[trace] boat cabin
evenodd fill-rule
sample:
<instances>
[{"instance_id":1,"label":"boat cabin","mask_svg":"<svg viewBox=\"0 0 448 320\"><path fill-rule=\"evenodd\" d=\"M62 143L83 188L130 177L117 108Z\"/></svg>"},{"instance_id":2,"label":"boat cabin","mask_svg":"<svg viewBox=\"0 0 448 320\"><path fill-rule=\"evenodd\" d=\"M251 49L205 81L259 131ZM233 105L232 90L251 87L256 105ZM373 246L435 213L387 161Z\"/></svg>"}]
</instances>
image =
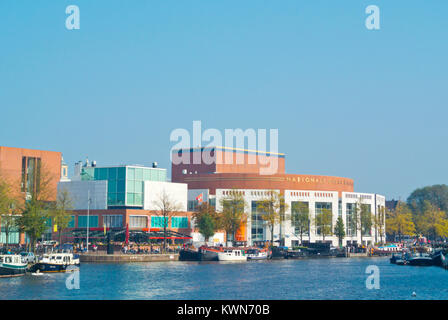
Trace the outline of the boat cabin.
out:
<instances>
[{"instance_id":1,"label":"boat cabin","mask_svg":"<svg viewBox=\"0 0 448 320\"><path fill-rule=\"evenodd\" d=\"M19 255L0 255L0 264L22 264L22 257Z\"/></svg>"},{"instance_id":2,"label":"boat cabin","mask_svg":"<svg viewBox=\"0 0 448 320\"><path fill-rule=\"evenodd\" d=\"M44 254L41 260L41 262L46 263L57 264L66 265L73 264L74 262L73 256L72 254L62 253L54 253L50 254Z\"/></svg>"}]
</instances>

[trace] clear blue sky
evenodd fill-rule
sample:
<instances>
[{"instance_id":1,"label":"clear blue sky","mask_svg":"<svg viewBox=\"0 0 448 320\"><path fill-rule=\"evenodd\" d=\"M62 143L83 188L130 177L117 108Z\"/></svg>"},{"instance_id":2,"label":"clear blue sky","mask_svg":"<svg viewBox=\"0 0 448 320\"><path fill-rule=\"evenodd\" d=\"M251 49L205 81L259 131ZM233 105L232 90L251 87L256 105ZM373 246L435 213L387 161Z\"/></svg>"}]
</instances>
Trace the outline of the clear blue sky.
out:
<instances>
[{"instance_id":1,"label":"clear blue sky","mask_svg":"<svg viewBox=\"0 0 448 320\"><path fill-rule=\"evenodd\" d=\"M448 183L447 157L448 75L448 0L420 1L360 1L301 1L297 0L267 1L258 0L232 1L154 1L50 0L46 1L4 0L0 2L0 145L61 151L70 166L87 156L101 165L127 163L149 164L157 160L162 167L169 167L170 133L175 128L192 129L192 120L201 120L204 128L279 128L280 151L287 154L287 172L292 173L336 175L355 179L355 191L381 193L390 198L406 198L413 189L429 184ZM65 27L65 7L71 4L79 5L81 13L81 30L68 31ZM366 5L378 5L381 10L381 30L369 31L364 27Z\"/></svg>"}]
</instances>

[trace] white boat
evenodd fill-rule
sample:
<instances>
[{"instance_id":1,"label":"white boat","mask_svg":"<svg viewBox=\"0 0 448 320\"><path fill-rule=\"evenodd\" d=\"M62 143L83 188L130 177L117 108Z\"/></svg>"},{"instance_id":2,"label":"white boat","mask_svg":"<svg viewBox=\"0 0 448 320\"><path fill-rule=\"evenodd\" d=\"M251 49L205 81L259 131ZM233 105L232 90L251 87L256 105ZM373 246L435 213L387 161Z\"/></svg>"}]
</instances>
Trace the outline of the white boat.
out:
<instances>
[{"instance_id":1,"label":"white boat","mask_svg":"<svg viewBox=\"0 0 448 320\"><path fill-rule=\"evenodd\" d=\"M50 254L44 254L42 258L35 264L30 268L30 272L66 272L69 266L78 266L80 263L78 255L74 255L71 253L52 253Z\"/></svg>"},{"instance_id":2,"label":"white boat","mask_svg":"<svg viewBox=\"0 0 448 320\"><path fill-rule=\"evenodd\" d=\"M28 265L27 265L26 261L24 261L20 255L0 255L0 277L6 277L23 276L25 273Z\"/></svg>"},{"instance_id":3,"label":"white boat","mask_svg":"<svg viewBox=\"0 0 448 320\"><path fill-rule=\"evenodd\" d=\"M268 253L267 249L257 249L259 248L251 249L253 248L246 250L246 255L248 260L264 260L268 259Z\"/></svg>"},{"instance_id":4,"label":"white boat","mask_svg":"<svg viewBox=\"0 0 448 320\"><path fill-rule=\"evenodd\" d=\"M243 250L237 249L226 249L222 252L218 252L218 260L221 261L247 261L247 256L245 255Z\"/></svg>"}]
</instances>

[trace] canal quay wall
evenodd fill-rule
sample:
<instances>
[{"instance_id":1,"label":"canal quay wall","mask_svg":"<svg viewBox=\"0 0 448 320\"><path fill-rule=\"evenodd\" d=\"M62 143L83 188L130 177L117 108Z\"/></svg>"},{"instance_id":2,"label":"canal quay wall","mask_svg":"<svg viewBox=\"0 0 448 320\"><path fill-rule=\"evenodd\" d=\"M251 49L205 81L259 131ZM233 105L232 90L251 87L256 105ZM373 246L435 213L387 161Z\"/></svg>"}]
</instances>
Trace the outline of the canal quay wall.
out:
<instances>
[{"instance_id":1,"label":"canal quay wall","mask_svg":"<svg viewBox=\"0 0 448 320\"><path fill-rule=\"evenodd\" d=\"M175 253L163 254L116 254L96 253L81 253L80 256L80 262L104 263L108 262L117 263L124 262L122 263L133 262L151 262L174 261L179 261L179 254Z\"/></svg>"}]
</instances>

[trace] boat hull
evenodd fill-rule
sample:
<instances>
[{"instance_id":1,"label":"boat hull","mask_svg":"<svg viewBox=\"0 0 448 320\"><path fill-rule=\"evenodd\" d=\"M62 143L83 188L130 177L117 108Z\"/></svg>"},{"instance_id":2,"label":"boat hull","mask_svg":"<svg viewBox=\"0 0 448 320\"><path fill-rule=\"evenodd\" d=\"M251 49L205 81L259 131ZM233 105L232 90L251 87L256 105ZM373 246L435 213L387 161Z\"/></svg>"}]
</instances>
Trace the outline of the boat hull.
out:
<instances>
[{"instance_id":1,"label":"boat hull","mask_svg":"<svg viewBox=\"0 0 448 320\"><path fill-rule=\"evenodd\" d=\"M218 253L218 257L219 261L247 261L247 256L240 256L228 255L224 253Z\"/></svg>"},{"instance_id":2,"label":"boat hull","mask_svg":"<svg viewBox=\"0 0 448 320\"><path fill-rule=\"evenodd\" d=\"M19 266L14 266L4 265L0 265L0 277L14 277L21 276L25 275L27 265Z\"/></svg>"},{"instance_id":3,"label":"boat hull","mask_svg":"<svg viewBox=\"0 0 448 320\"><path fill-rule=\"evenodd\" d=\"M200 253L200 260L203 261L218 261L218 252L207 250L202 250Z\"/></svg>"},{"instance_id":4,"label":"boat hull","mask_svg":"<svg viewBox=\"0 0 448 320\"><path fill-rule=\"evenodd\" d=\"M80 266L78 265L59 264L43 263L36 263L30 268L30 272L34 272L32 273L39 272L47 273L60 272L66 272L69 267L74 266Z\"/></svg>"},{"instance_id":5,"label":"boat hull","mask_svg":"<svg viewBox=\"0 0 448 320\"><path fill-rule=\"evenodd\" d=\"M445 257L444 256L442 252L439 253L433 256L432 261L433 261L433 265L441 267L443 267L443 261Z\"/></svg>"},{"instance_id":6,"label":"boat hull","mask_svg":"<svg viewBox=\"0 0 448 320\"><path fill-rule=\"evenodd\" d=\"M182 261L200 261L200 253L198 252L187 250L181 250L179 253L179 260Z\"/></svg>"},{"instance_id":7,"label":"boat hull","mask_svg":"<svg viewBox=\"0 0 448 320\"><path fill-rule=\"evenodd\" d=\"M408 264L412 266L432 266L433 264L433 260L430 258L413 258L408 261Z\"/></svg>"},{"instance_id":8,"label":"boat hull","mask_svg":"<svg viewBox=\"0 0 448 320\"><path fill-rule=\"evenodd\" d=\"M218 261L218 252L217 252L210 250L205 250L203 249L199 251L183 250L179 251L179 260L182 261Z\"/></svg>"},{"instance_id":9,"label":"boat hull","mask_svg":"<svg viewBox=\"0 0 448 320\"><path fill-rule=\"evenodd\" d=\"M266 260L268 259L268 255L259 255L255 256L247 256L247 260Z\"/></svg>"}]
</instances>

